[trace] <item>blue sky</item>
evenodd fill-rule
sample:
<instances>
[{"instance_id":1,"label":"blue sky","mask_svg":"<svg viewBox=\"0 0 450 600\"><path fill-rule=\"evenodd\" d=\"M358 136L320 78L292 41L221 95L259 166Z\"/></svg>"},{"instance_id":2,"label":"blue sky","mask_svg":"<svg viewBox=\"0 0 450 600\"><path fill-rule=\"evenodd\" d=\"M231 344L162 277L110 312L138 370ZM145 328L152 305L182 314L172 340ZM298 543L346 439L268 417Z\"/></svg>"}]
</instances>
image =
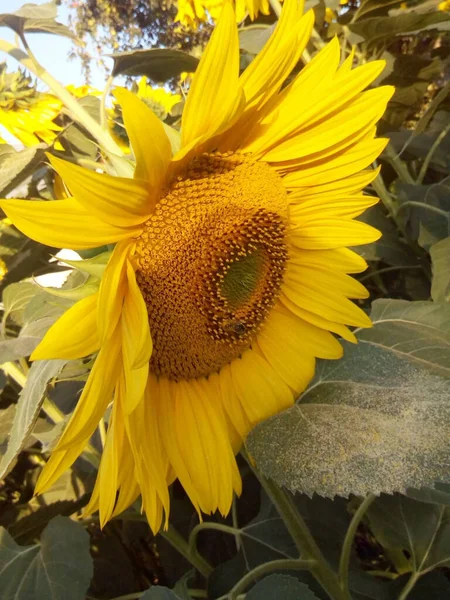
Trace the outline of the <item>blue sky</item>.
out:
<instances>
[{"instance_id":1,"label":"blue sky","mask_svg":"<svg viewBox=\"0 0 450 600\"><path fill-rule=\"evenodd\" d=\"M68 56L72 46L72 41L67 38L46 34L34 33L27 35L28 42L38 61L58 80L65 85L72 83L78 85L85 83L81 68L81 60L69 60ZM20 8L27 0L0 0L0 12L13 12ZM102 89L105 81L104 71L97 67L93 60L91 84L96 87ZM57 20L67 25L68 21L69 9L65 6L59 6L58 11L58 16ZM4 27L0 27L0 37L14 43L15 37L14 32ZM18 64L14 59L7 58L9 70L15 70ZM28 0L36 4L44 4L49 0ZM4 56L0 56L0 62L4 61Z\"/></svg>"}]
</instances>

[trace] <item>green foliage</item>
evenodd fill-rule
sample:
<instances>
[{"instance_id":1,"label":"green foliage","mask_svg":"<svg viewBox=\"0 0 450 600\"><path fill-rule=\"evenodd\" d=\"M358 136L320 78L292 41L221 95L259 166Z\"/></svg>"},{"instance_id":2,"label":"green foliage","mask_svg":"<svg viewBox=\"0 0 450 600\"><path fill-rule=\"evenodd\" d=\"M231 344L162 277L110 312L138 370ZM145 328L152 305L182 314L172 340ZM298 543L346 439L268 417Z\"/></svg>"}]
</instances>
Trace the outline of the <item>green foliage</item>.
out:
<instances>
[{"instance_id":1,"label":"green foliage","mask_svg":"<svg viewBox=\"0 0 450 600\"><path fill-rule=\"evenodd\" d=\"M286 575L277 575L270 575L262 580L253 587L246 596L247 600L278 600L282 598L285 600L318 600L307 586L299 582L293 577Z\"/></svg>"},{"instance_id":2,"label":"green foliage","mask_svg":"<svg viewBox=\"0 0 450 600\"><path fill-rule=\"evenodd\" d=\"M92 575L92 562L89 552L89 537L81 525L62 517L55 517L42 534L40 543L25 547L17 545L6 530L0 528L0 585L4 599L27 600L41 599L68 600L84 600Z\"/></svg>"}]
</instances>

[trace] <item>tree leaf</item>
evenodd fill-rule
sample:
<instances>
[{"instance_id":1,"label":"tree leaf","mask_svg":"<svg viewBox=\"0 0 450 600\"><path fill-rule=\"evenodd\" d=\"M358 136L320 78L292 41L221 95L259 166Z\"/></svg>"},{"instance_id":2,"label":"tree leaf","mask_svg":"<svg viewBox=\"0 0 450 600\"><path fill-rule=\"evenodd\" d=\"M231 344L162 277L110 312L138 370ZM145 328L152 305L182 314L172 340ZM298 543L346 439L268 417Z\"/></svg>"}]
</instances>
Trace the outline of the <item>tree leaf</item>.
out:
<instances>
[{"instance_id":1,"label":"tree leaf","mask_svg":"<svg viewBox=\"0 0 450 600\"><path fill-rule=\"evenodd\" d=\"M437 567L450 565L450 507L441 505L426 504L401 495L397 494L393 496L382 495L370 506L367 513L371 529L379 543L385 548L391 550L407 551L412 571L420 575Z\"/></svg>"},{"instance_id":2,"label":"tree leaf","mask_svg":"<svg viewBox=\"0 0 450 600\"><path fill-rule=\"evenodd\" d=\"M199 61L199 59L180 50L165 48L162 49L156 48L144 50L134 50L107 55L114 59L114 65L112 73L113 76L122 75L145 75L157 82L164 82L171 78L179 76L184 71L191 72L195 71Z\"/></svg>"},{"instance_id":3,"label":"tree leaf","mask_svg":"<svg viewBox=\"0 0 450 600\"><path fill-rule=\"evenodd\" d=\"M448 400L450 389L450 309L448 304L382 300L375 302L372 315L374 328L357 332L359 345L344 343L345 355L339 362L320 362L314 381L295 406L258 425L247 438L248 447L262 473L288 488L310 495L315 492L326 497L341 495L404 491L409 487L433 486L436 481L449 481L448 460L450 449L450 407ZM435 372L448 378L437 377Z\"/></svg>"},{"instance_id":4,"label":"tree leaf","mask_svg":"<svg viewBox=\"0 0 450 600\"><path fill-rule=\"evenodd\" d=\"M62 360L51 360L49 361L35 361L31 367L27 379L26 384L19 396L13 424L11 430L7 449L0 462L0 479L4 477L9 471L15 458L19 453L23 447L31 433L40 411L48 382L59 373L64 365L68 361Z\"/></svg>"},{"instance_id":5,"label":"tree leaf","mask_svg":"<svg viewBox=\"0 0 450 600\"><path fill-rule=\"evenodd\" d=\"M6 13L0 14L0 26L6 26L12 29L20 35L22 32L36 33L42 32L69 37L75 39L74 35L69 28L55 20L57 13L57 7L56 2L52 1L41 5L33 4L25 4L18 10L13 13Z\"/></svg>"},{"instance_id":6,"label":"tree leaf","mask_svg":"<svg viewBox=\"0 0 450 600\"><path fill-rule=\"evenodd\" d=\"M281 574L273 574L264 578L255 585L251 589L246 595L246 600L279 600L283 597L283 600L318 600L317 596L310 590L308 586L300 582L292 576Z\"/></svg>"},{"instance_id":7,"label":"tree leaf","mask_svg":"<svg viewBox=\"0 0 450 600\"><path fill-rule=\"evenodd\" d=\"M7 151L3 150L0 155L0 194L4 196L10 193L16 187L35 172L37 165L41 162L44 157L44 150L48 147L44 144L31 148L25 148L17 152L12 146L7 146Z\"/></svg>"},{"instance_id":8,"label":"tree leaf","mask_svg":"<svg viewBox=\"0 0 450 600\"><path fill-rule=\"evenodd\" d=\"M434 301L450 301L450 236L433 245L430 249L430 254L432 262L433 276L431 290L431 295Z\"/></svg>"},{"instance_id":9,"label":"tree leaf","mask_svg":"<svg viewBox=\"0 0 450 600\"><path fill-rule=\"evenodd\" d=\"M384 38L391 38L396 35L417 31L431 25L436 25L438 29L438 24L449 20L450 16L446 13L433 11L428 13L422 14L409 13L396 16L378 17L374 17L362 20L355 23L349 23L348 28L353 32L361 36L370 42L378 41Z\"/></svg>"},{"instance_id":10,"label":"tree leaf","mask_svg":"<svg viewBox=\"0 0 450 600\"><path fill-rule=\"evenodd\" d=\"M93 573L92 560L89 551L89 536L81 525L67 518L58 516L53 519L43 532L40 543L32 546L19 546L4 528L0 528L0 587L3 599L28 600L33 598L59 600L84 600Z\"/></svg>"}]
</instances>

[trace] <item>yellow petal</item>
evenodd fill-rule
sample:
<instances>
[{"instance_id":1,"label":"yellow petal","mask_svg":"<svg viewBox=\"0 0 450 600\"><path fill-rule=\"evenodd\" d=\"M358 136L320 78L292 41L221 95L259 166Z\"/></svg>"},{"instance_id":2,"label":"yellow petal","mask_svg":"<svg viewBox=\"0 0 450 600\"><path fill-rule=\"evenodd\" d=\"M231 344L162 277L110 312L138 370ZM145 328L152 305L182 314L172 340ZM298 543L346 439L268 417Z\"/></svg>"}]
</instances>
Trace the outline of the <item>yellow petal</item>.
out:
<instances>
[{"instance_id":1,"label":"yellow petal","mask_svg":"<svg viewBox=\"0 0 450 600\"><path fill-rule=\"evenodd\" d=\"M286 323L277 321L279 320L273 310L263 327L257 338L257 342L263 354L269 363L287 385L291 387L297 395L303 391L314 376L315 364L315 359L314 355L309 348L305 348L303 344L298 342L297 336L291 336L291 330L282 329ZM297 324L296 330L300 329ZM307 334L307 330L303 333Z\"/></svg>"},{"instance_id":2,"label":"yellow petal","mask_svg":"<svg viewBox=\"0 0 450 600\"><path fill-rule=\"evenodd\" d=\"M148 182L153 201L157 200L157 195L165 179L172 153L170 142L166 134L162 123L148 106L143 103L136 95L125 89L119 88L114 92L121 105L125 127L131 143L136 160L135 179Z\"/></svg>"},{"instance_id":3,"label":"yellow petal","mask_svg":"<svg viewBox=\"0 0 450 600\"><path fill-rule=\"evenodd\" d=\"M289 261L286 271L286 278L292 281L305 282L309 282L309 286L326 294L329 289L337 290L340 293L349 298L364 299L368 297L369 293L365 287L358 281L352 277L344 273L331 270L330 265L320 268L315 265L314 266L299 264L295 262Z\"/></svg>"},{"instance_id":4,"label":"yellow petal","mask_svg":"<svg viewBox=\"0 0 450 600\"><path fill-rule=\"evenodd\" d=\"M231 369L229 364L223 367L218 374L213 374L210 378L219 378L220 395L221 395L224 408L227 413L230 420L240 437L242 441L247 435L251 428L251 424L244 409L238 397L232 380Z\"/></svg>"},{"instance_id":5,"label":"yellow petal","mask_svg":"<svg viewBox=\"0 0 450 600\"><path fill-rule=\"evenodd\" d=\"M380 167L374 170L368 170L359 172L342 179L335 180L321 185L315 185L311 187L302 187L302 175L299 171L290 172L284 176L283 182L287 190L292 192L292 197L307 199L318 196L327 197L333 197L337 195L355 194L361 191L367 186L376 178L380 171Z\"/></svg>"},{"instance_id":6,"label":"yellow petal","mask_svg":"<svg viewBox=\"0 0 450 600\"><path fill-rule=\"evenodd\" d=\"M36 493L41 493L50 487L75 460L80 455L97 426L112 398L112 394L117 380L118 363L120 348L120 336L117 331L107 343L101 348L74 412L56 447L53 451L36 484Z\"/></svg>"},{"instance_id":7,"label":"yellow petal","mask_svg":"<svg viewBox=\"0 0 450 600\"><path fill-rule=\"evenodd\" d=\"M97 304L98 294L94 294L79 301L65 312L49 329L40 343L31 355L30 360L58 359L75 359L84 357L98 350L100 345L97 329Z\"/></svg>"},{"instance_id":8,"label":"yellow petal","mask_svg":"<svg viewBox=\"0 0 450 600\"><path fill-rule=\"evenodd\" d=\"M299 186L304 187L309 187L325 184L351 176L369 166L379 155L387 144L388 140L384 138L373 139L369 138L363 140L348 148L343 152L339 152L333 156L326 156L319 160L305 164L296 173L296 180ZM292 168L295 164L295 159L285 164L286 168Z\"/></svg>"},{"instance_id":9,"label":"yellow petal","mask_svg":"<svg viewBox=\"0 0 450 600\"><path fill-rule=\"evenodd\" d=\"M292 405L294 398L292 391L269 363L255 351L251 349L243 353L242 357L233 361L231 365L232 380L238 397L252 425L261 421Z\"/></svg>"},{"instance_id":10,"label":"yellow petal","mask_svg":"<svg viewBox=\"0 0 450 600\"><path fill-rule=\"evenodd\" d=\"M301 194L288 196L292 203L289 210L290 222L292 229L301 228L307 223L324 219L337 217L351 219L361 215L368 208L376 204L380 200L376 197L358 195L343 197L336 196L327 198L317 197L303 201Z\"/></svg>"},{"instance_id":11,"label":"yellow petal","mask_svg":"<svg viewBox=\"0 0 450 600\"><path fill-rule=\"evenodd\" d=\"M62 178L77 201L88 211L96 216L101 220L114 226L126 228L132 228L141 224L148 219L153 207L148 184L144 181L139 181L135 179L128 179L95 172L52 156L47 155L53 167Z\"/></svg>"},{"instance_id":12,"label":"yellow petal","mask_svg":"<svg viewBox=\"0 0 450 600\"><path fill-rule=\"evenodd\" d=\"M83 208L74 198L62 200L50 201L7 200L0 201L0 206L18 229L30 238L47 245L59 248L86 249L114 243L132 236L134 232L120 227L116 227L102 221Z\"/></svg>"},{"instance_id":13,"label":"yellow petal","mask_svg":"<svg viewBox=\"0 0 450 600\"><path fill-rule=\"evenodd\" d=\"M374 242L381 237L381 233L373 227L364 223L358 221L335 218L324 218L324 219L306 223L304 226L290 229L290 242L298 248L312 250L337 248L347 246L352 246L361 245Z\"/></svg>"},{"instance_id":14,"label":"yellow petal","mask_svg":"<svg viewBox=\"0 0 450 600\"><path fill-rule=\"evenodd\" d=\"M292 302L301 308L318 315L330 321L343 324L364 327L371 327L372 324L369 318L362 310L349 300L338 290L331 288L324 293L323 287L319 287L315 286L313 281L300 282L296 279L292 279L287 275L280 291Z\"/></svg>"},{"instance_id":15,"label":"yellow petal","mask_svg":"<svg viewBox=\"0 0 450 600\"><path fill-rule=\"evenodd\" d=\"M320 250L309 250L299 249L293 246L289 246L289 262L300 266L305 265L328 269L341 271L347 273L359 273L367 269L367 262L359 255L347 248L340 248Z\"/></svg>"},{"instance_id":16,"label":"yellow petal","mask_svg":"<svg viewBox=\"0 0 450 600\"><path fill-rule=\"evenodd\" d=\"M346 326L329 320L317 314L308 311L295 304L282 293L279 298L280 302L295 315L317 327L330 331L338 335L347 341L353 343L357 343L357 338Z\"/></svg>"},{"instance_id":17,"label":"yellow petal","mask_svg":"<svg viewBox=\"0 0 450 600\"><path fill-rule=\"evenodd\" d=\"M225 116L230 113L230 107L235 105L237 96L237 89L239 70L239 44L234 12L230 2L226 2L223 7L219 21L203 54L193 79L183 112L181 129L182 139L182 147L187 146L195 140L216 130L223 121Z\"/></svg>"},{"instance_id":18,"label":"yellow petal","mask_svg":"<svg viewBox=\"0 0 450 600\"><path fill-rule=\"evenodd\" d=\"M100 283L98 303L98 326L99 336L102 343L114 332L122 313L123 302L128 289L126 270L127 260L131 250L131 246L129 242L122 242L117 244L109 260Z\"/></svg>"}]
</instances>

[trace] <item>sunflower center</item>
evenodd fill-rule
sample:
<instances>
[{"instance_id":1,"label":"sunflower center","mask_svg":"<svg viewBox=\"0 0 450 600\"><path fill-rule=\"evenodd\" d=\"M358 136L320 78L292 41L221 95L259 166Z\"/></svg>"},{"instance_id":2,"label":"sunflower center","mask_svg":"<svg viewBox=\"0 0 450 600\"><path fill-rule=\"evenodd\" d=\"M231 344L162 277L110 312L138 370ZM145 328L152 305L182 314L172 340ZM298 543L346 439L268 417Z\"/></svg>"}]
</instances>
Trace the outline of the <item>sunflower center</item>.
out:
<instances>
[{"instance_id":1,"label":"sunflower center","mask_svg":"<svg viewBox=\"0 0 450 600\"><path fill-rule=\"evenodd\" d=\"M250 346L276 299L282 282L286 261L287 195L280 177L265 163L255 161L244 155L215 153L203 155L192 163L172 184L158 204L154 215L146 222L144 231L137 241L137 280L146 302L153 342L153 353L150 367L155 374L177 380L207 376L238 357Z\"/></svg>"}]
</instances>

